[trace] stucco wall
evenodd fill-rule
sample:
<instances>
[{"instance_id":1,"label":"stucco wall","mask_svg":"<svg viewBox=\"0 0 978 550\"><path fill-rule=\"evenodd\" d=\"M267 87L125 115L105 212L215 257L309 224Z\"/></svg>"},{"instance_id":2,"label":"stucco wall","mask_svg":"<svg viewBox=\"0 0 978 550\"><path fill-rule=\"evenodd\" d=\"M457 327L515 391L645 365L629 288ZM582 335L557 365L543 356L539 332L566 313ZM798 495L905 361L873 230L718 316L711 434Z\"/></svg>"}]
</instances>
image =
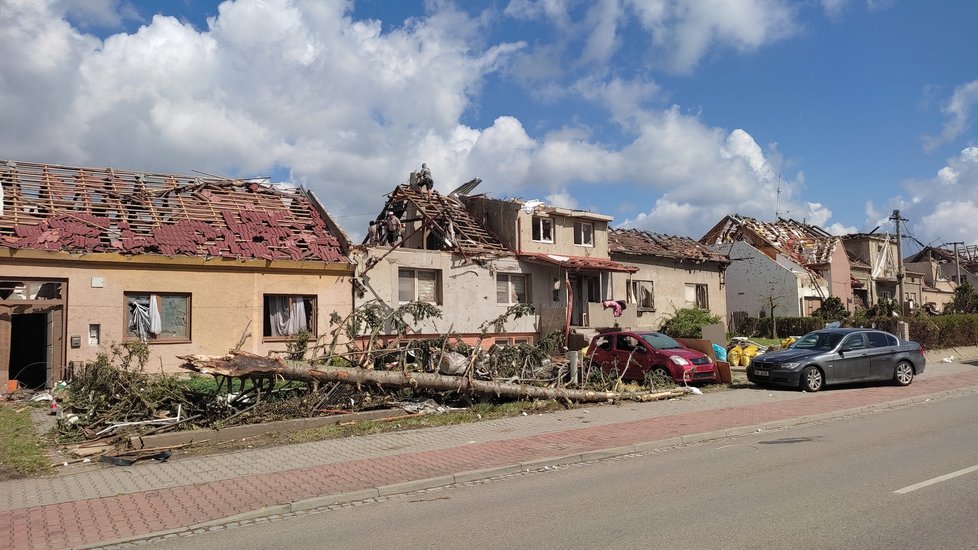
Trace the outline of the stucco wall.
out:
<instances>
[{"instance_id":1,"label":"stucco wall","mask_svg":"<svg viewBox=\"0 0 978 550\"><path fill-rule=\"evenodd\" d=\"M464 258L448 252L398 249L389 254L366 273L364 279L366 290L365 296L355 298L355 305L360 306L372 300L377 300L393 308L400 306L398 295L398 276L401 268L433 270L439 273L441 301L438 305L442 312L441 318L426 321L417 328L419 335L435 336L452 331L464 335L478 334L480 325L504 313L509 306L497 303L496 276L489 268L473 263L467 263ZM511 338L536 333L537 317L532 315L516 320L509 321L505 327ZM487 261L494 266L495 272L521 274L522 270L515 258L501 258ZM530 274L530 301L535 300L546 283L537 281L535 276ZM383 248L369 249L371 257L380 258L390 250Z\"/></svg>"},{"instance_id":2,"label":"stucco wall","mask_svg":"<svg viewBox=\"0 0 978 550\"><path fill-rule=\"evenodd\" d=\"M169 265L165 258L153 264L145 264L131 258L113 256L113 261L92 261L92 255L82 261L67 255L54 254L51 260L22 260L3 258L0 266L6 279L55 279L67 282L64 292L66 324L64 328L65 362L92 360L112 344L125 340L127 320L126 292L165 293L189 293L191 302L189 343L150 343L150 359L146 368L156 371L177 372L179 361L175 356L189 354L222 354L235 347L244 334L250 334L241 349L259 354L285 347L283 342L270 342L263 338L263 294L313 295L317 297L317 329L321 335L329 331L329 315L335 311L343 315L352 308L352 290L344 272L347 267L295 262L268 262L273 268L261 267L266 262L241 262L228 260L176 259ZM101 335L99 344L90 346L88 336L89 324L99 324ZM80 348L71 348L71 336L80 337Z\"/></svg>"},{"instance_id":3,"label":"stucco wall","mask_svg":"<svg viewBox=\"0 0 978 550\"><path fill-rule=\"evenodd\" d=\"M714 263L695 264L691 262L680 262L670 259L637 258L631 255L622 255L614 254L612 260L638 267L639 271L633 274L621 273L614 273L614 287L624 295L629 280L637 280L652 281L655 311L637 312L635 304L629 304L626 312L631 311L631 315L622 317L633 327L645 329L657 329L678 310L687 307L685 301L685 284L703 284L707 285L709 311L725 320L727 313L727 302L726 289L722 286L719 266Z\"/></svg>"},{"instance_id":4,"label":"stucco wall","mask_svg":"<svg viewBox=\"0 0 978 550\"><path fill-rule=\"evenodd\" d=\"M778 316L800 316L799 306L801 298L798 279L791 269L780 264L747 243L740 241L722 247L724 253L729 252L731 262L725 274L726 286L727 311L731 313L743 311L752 316L757 316L763 311L765 315L770 315L770 303L772 298L775 303L774 314Z\"/></svg>"}]
</instances>

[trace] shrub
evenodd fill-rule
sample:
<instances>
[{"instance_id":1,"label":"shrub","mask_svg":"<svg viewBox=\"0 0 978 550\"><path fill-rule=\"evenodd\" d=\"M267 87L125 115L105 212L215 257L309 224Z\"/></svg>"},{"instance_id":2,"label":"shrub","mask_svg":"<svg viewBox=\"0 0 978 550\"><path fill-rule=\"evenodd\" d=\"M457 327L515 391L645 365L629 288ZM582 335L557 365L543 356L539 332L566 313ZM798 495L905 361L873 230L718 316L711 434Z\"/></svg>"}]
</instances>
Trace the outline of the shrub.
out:
<instances>
[{"instance_id":1,"label":"shrub","mask_svg":"<svg viewBox=\"0 0 978 550\"><path fill-rule=\"evenodd\" d=\"M678 310L674 316L666 321L663 325L661 331L675 338L702 338L702 326L722 322L718 315L711 315L709 311L698 308L686 308Z\"/></svg>"}]
</instances>

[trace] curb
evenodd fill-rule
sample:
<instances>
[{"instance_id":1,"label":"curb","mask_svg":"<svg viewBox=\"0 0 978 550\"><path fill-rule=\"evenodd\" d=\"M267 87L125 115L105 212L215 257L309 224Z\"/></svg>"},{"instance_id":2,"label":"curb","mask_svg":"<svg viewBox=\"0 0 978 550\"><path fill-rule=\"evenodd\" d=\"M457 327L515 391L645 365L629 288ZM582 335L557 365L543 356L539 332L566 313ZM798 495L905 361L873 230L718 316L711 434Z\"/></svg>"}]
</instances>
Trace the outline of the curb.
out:
<instances>
[{"instance_id":1,"label":"curb","mask_svg":"<svg viewBox=\"0 0 978 550\"><path fill-rule=\"evenodd\" d=\"M751 425L686 435L625 446L547 458L522 463L415 480L333 495L326 495L263 508L180 528L75 547L75 550L95 549L153 539L171 538L184 533L201 534L222 529L227 525L253 521L326 507L346 504L395 495L484 480L492 478L564 466L591 462L743 436L760 432L807 425L850 416L894 409L941 399L978 393L978 386L969 386L919 396L852 408Z\"/></svg>"}]
</instances>

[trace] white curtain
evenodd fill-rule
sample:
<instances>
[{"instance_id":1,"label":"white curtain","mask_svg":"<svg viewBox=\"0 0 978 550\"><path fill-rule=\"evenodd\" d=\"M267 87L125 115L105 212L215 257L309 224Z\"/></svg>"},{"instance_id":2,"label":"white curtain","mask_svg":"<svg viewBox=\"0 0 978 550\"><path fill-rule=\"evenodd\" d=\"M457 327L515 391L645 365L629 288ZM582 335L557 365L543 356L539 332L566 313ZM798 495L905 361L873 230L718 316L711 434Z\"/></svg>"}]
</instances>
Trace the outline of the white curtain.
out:
<instances>
[{"instance_id":1,"label":"white curtain","mask_svg":"<svg viewBox=\"0 0 978 550\"><path fill-rule=\"evenodd\" d=\"M306 328L306 314L304 301L302 297L292 296L270 296L269 301L269 319L272 336L291 336Z\"/></svg>"},{"instance_id":2,"label":"white curtain","mask_svg":"<svg viewBox=\"0 0 978 550\"><path fill-rule=\"evenodd\" d=\"M162 321L159 308L159 296L151 293L149 303L149 332L155 336L159 335L162 331Z\"/></svg>"}]
</instances>

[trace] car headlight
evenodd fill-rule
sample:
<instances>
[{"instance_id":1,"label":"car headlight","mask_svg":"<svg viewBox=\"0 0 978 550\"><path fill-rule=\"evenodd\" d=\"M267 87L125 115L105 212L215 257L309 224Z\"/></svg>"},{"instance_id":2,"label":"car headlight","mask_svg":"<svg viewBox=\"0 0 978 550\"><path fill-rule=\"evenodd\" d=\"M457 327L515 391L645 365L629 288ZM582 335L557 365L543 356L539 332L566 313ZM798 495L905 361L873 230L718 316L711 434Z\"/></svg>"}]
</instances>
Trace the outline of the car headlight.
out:
<instances>
[{"instance_id":1,"label":"car headlight","mask_svg":"<svg viewBox=\"0 0 978 550\"><path fill-rule=\"evenodd\" d=\"M779 365L779 368L786 369L792 369L797 368L801 364L797 362L786 362L788 363L783 363Z\"/></svg>"},{"instance_id":2,"label":"car headlight","mask_svg":"<svg viewBox=\"0 0 978 550\"><path fill-rule=\"evenodd\" d=\"M670 356L670 360L675 364L681 366L686 366L691 364L688 360L682 357L673 355L675 356Z\"/></svg>"}]
</instances>

